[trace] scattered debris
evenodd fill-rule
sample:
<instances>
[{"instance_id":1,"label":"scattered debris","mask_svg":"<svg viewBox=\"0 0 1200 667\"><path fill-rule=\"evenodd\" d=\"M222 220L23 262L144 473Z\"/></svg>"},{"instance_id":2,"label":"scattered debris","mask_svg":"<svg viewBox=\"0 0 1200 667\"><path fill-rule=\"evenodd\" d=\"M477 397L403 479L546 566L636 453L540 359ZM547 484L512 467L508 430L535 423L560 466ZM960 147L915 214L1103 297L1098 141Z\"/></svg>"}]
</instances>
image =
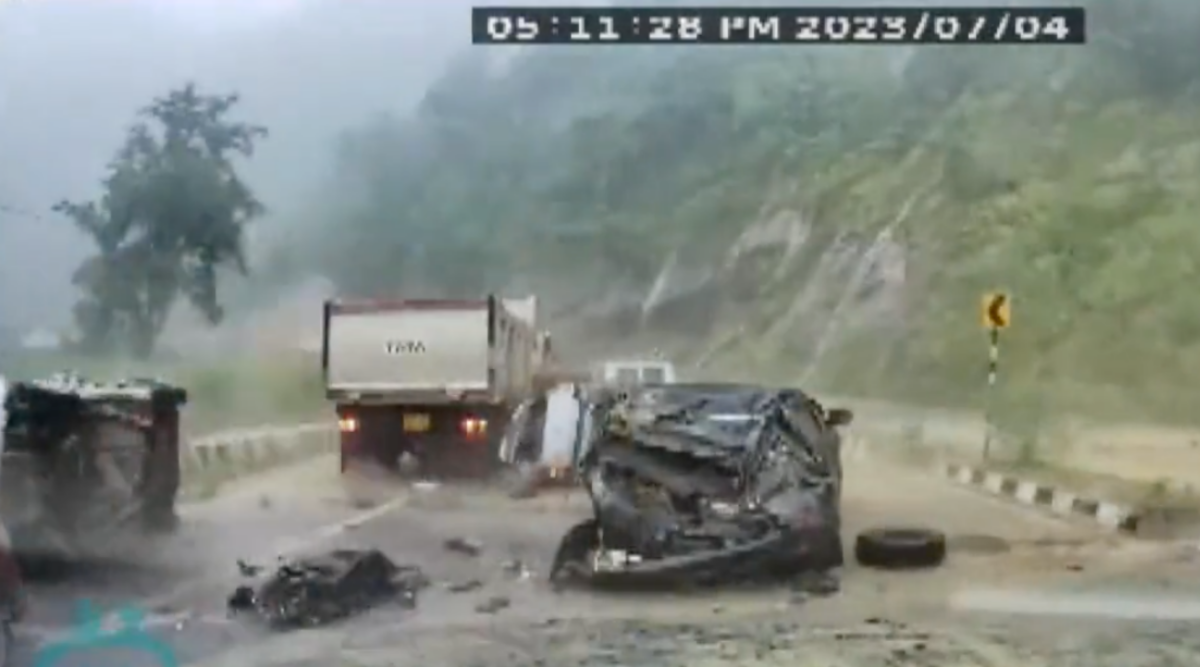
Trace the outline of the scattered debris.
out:
<instances>
[{"instance_id":1,"label":"scattered debris","mask_svg":"<svg viewBox=\"0 0 1200 667\"><path fill-rule=\"evenodd\" d=\"M477 579L472 579L467 581L449 584L446 588L450 593L459 593L468 592L482 588L484 583Z\"/></svg>"},{"instance_id":2,"label":"scattered debris","mask_svg":"<svg viewBox=\"0 0 1200 667\"><path fill-rule=\"evenodd\" d=\"M415 566L397 566L379 550L335 550L320 556L284 561L268 579L256 588L244 585L236 588L229 598L228 604L231 611L253 611L273 628L281 629L321 625L347 617L388 601L396 601L411 608L415 606L418 591L429 585L429 579Z\"/></svg>"},{"instance_id":3,"label":"scattered debris","mask_svg":"<svg viewBox=\"0 0 1200 667\"><path fill-rule=\"evenodd\" d=\"M450 538L443 543L446 550L472 557L478 557L481 553L484 546L480 542L466 538Z\"/></svg>"},{"instance_id":4,"label":"scattered debris","mask_svg":"<svg viewBox=\"0 0 1200 667\"><path fill-rule=\"evenodd\" d=\"M236 562L240 574L245 577L254 577L261 573L262 569L262 566L249 564L239 558Z\"/></svg>"},{"instance_id":5,"label":"scattered debris","mask_svg":"<svg viewBox=\"0 0 1200 667\"><path fill-rule=\"evenodd\" d=\"M252 587L245 585L239 585L230 595L227 601L227 605L230 610L234 612L240 612L253 610L255 603L255 594Z\"/></svg>"},{"instance_id":6,"label":"scattered debris","mask_svg":"<svg viewBox=\"0 0 1200 667\"><path fill-rule=\"evenodd\" d=\"M521 560L515 559L506 562L502 567L502 571L508 576L519 579L527 579L532 577L533 573Z\"/></svg>"},{"instance_id":7,"label":"scattered debris","mask_svg":"<svg viewBox=\"0 0 1200 667\"><path fill-rule=\"evenodd\" d=\"M496 613L511 606L511 602L509 598L501 596L495 596L475 606L475 612L490 614Z\"/></svg>"}]
</instances>

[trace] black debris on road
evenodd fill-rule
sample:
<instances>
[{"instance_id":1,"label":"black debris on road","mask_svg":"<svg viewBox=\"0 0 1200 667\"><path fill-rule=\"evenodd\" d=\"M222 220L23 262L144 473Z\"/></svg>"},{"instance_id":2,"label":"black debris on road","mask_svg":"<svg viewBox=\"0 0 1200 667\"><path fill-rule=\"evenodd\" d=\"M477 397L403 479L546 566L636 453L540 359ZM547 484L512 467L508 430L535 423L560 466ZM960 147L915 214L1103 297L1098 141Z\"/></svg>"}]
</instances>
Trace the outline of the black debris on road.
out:
<instances>
[{"instance_id":1,"label":"black debris on road","mask_svg":"<svg viewBox=\"0 0 1200 667\"><path fill-rule=\"evenodd\" d=\"M322 555L285 561L263 582L255 586L241 585L229 596L228 605L232 612L251 613L275 629L288 629L324 625L365 611L373 607L390 602L396 602L411 608L416 606L418 592L429 585L429 580L418 567L397 565L379 550L345 550L332 551Z\"/></svg>"},{"instance_id":2,"label":"black debris on road","mask_svg":"<svg viewBox=\"0 0 1200 667\"><path fill-rule=\"evenodd\" d=\"M250 564L240 559L236 562L240 575L247 577L254 577L261 573L262 569L262 566Z\"/></svg>"},{"instance_id":3,"label":"black debris on road","mask_svg":"<svg viewBox=\"0 0 1200 667\"><path fill-rule=\"evenodd\" d=\"M475 611L482 614L493 614L498 612L511 606L511 602L509 598L501 596L495 596L475 606Z\"/></svg>"},{"instance_id":4,"label":"black debris on road","mask_svg":"<svg viewBox=\"0 0 1200 667\"><path fill-rule=\"evenodd\" d=\"M473 579L468 581L451 583L445 588L452 593L462 593L477 590L483 587L483 583L479 580Z\"/></svg>"},{"instance_id":5,"label":"black debris on road","mask_svg":"<svg viewBox=\"0 0 1200 667\"><path fill-rule=\"evenodd\" d=\"M445 550L471 557L477 557L482 553L483 547L482 543L468 538L449 538L444 543Z\"/></svg>"}]
</instances>

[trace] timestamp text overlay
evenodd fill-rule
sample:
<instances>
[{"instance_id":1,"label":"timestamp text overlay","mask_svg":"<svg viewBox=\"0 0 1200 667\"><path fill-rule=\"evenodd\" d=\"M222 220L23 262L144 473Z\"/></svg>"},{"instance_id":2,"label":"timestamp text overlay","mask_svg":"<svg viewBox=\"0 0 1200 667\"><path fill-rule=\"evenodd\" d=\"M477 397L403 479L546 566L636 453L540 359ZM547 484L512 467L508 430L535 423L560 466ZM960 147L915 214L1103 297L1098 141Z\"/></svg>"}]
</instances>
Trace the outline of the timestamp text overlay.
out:
<instances>
[{"instance_id":1,"label":"timestamp text overlay","mask_svg":"<svg viewBox=\"0 0 1200 667\"><path fill-rule=\"evenodd\" d=\"M899 6L859 7L682 7L530 7L474 7L472 14L472 36L474 44L733 44L1085 44L1088 19L1082 6L924 7Z\"/></svg>"}]
</instances>

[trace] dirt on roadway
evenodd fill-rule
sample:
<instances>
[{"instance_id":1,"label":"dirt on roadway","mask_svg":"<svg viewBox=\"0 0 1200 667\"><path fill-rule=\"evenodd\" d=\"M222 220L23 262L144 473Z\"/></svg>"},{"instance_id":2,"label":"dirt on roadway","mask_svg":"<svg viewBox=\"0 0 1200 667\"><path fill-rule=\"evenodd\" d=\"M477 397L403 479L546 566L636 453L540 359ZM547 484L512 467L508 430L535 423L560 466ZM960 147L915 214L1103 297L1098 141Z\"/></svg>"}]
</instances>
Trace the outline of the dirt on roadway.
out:
<instances>
[{"instance_id":1,"label":"dirt on roadway","mask_svg":"<svg viewBox=\"0 0 1200 667\"><path fill-rule=\"evenodd\" d=\"M544 583L545 571L562 530L587 512L580 498L546 497L523 503L509 500L497 492L459 487L407 493L404 501L355 527L330 535L326 545L377 547L399 562L421 565L436 582L422 597L415 612L385 607L339 625L269 637L227 634L225 651L202 664L214 667L363 665L469 667L600 664L611 665L741 664L838 665L1039 666L1028 651L1043 651L1047 661L1058 656L1058 645L1040 646L1020 633L1042 629L1038 623L1004 624L951 611L945 602L955 590L970 587L1019 587L1047 581L1071 581L1097 565L1133 561L1140 548L1087 526L1069 524L954 487L943 481L867 459L848 465L845 511L847 545L857 530L879 524L920 524L943 529L951 536L952 556L944 567L926 572L886 573L848 565L842 575L842 591L829 596L814 595L783 584L769 589L637 596L555 593ZM185 602L201 616L218 614L229 580L191 589ZM443 542L457 536L481 541L483 552L474 557L446 550ZM516 560L532 574L523 576L511 566ZM498 600L507 604L499 610L481 611ZM226 624L245 633L244 624Z\"/></svg>"},{"instance_id":2,"label":"dirt on roadway","mask_svg":"<svg viewBox=\"0 0 1200 667\"><path fill-rule=\"evenodd\" d=\"M1086 619L1019 619L955 611L946 601L962 588L1082 587L1158 566L1146 547L997 501L925 475L870 459L848 463L844 514L848 546L857 530L878 524L919 524L947 531L953 552L946 566L926 572L888 573L846 566L840 592L824 597L782 584L773 588L670 596L603 596L579 592L555 593L544 583L545 571L563 529L587 513L581 497L548 496L520 503L483 488L443 487L426 493L389 485L349 499L328 456L231 487L216 500L189 508L181 534L159 544L148 568L109 571L34 591L34 617L23 630L26 649L15 665L32 665L29 647L65 628L74 598L84 594L104 605L142 601L152 608L151 633L175 649L181 663L221 667L317 666L476 667L738 665L972 667L1091 667L1196 664L1200 640L1173 624L1122 623ZM435 581L413 612L389 606L326 628L270 635L242 619L225 617L225 596L238 581L233 561L239 557L269 565L278 552L325 549L334 546L368 546L382 549L398 562L421 565ZM88 651L63 664L93 667L140 667L154 664L145 657L118 651ZM443 542L459 536L482 542L483 552L474 557L447 550ZM480 608L502 599L508 606L487 613ZM1197 573L1184 562L1174 576Z\"/></svg>"},{"instance_id":3,"label":"dirt on roadway","mask_svg":"<svg viewBox=\"0 0 1200 667\"><path fill-rule=\"evenodd\" d=\"M181 507L182 525L177 533L119 546L112 558L53 568L30 577L30 614L18 627L17 667L32 665L32 653L40 643L59 638L73 627L80 602L86 600L102 611L130 604L142 605L149 614L156 633L178 648L185 659L209 655L223 648L238 629L227 624L222 613L210 613L217 605L207 604L208 613L200 616L189 606L191 591L196 589L205 603L211 602L208 595L230 585L237 575L236 558L265 557L300 546L363 511L346 502L336 483L336 460L327 456L227 485L218 498ZM137 667L127 656L87 656L88 667ZM186 631L175 631L175 626L185 618Z\"/></svg>"}]
</instances>

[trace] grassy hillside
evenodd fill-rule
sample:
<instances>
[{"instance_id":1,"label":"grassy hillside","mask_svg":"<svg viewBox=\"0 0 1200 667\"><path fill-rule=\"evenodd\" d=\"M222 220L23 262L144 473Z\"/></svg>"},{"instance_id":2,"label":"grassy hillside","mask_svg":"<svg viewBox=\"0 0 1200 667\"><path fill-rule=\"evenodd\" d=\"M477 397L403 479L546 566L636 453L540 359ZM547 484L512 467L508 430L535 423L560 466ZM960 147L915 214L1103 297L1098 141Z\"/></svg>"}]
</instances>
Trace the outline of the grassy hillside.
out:
<instances>
[{"instance_id":1,"label":"grassy hillside","mask_svg":"<svg viewBox=\"0 0 1200 667\"><path fill-rule=\"evenodd\" d=\"M316 420L329 415L317 359L298 355L266 357L229 356L225 362L187 363L179 360L144 362L80 357L56 351L28 351L2 355L7 381L17 381L41 378L68 370L97 381L112 381L124 378L159 378L186 388L188 392L188 403L183 413L183 427L189 434L196 435L242 427L254 427Z\"/></svg>"},{"instance_id":2,"label":"grassy hillside","mask_svg":"<svg viewBox=\"0 0 1200 667\"><path fill-rule=\"evenodd\" d=\"M1200 110L1200 4L1172 0L1090 1L1092 43L1082 47L591 49L525 50L510 56L479 50L455 63L410 119L382 118L347 135L341 148L340 195L322 214L341 220L319 259L344 290L462 293L533 286L563 305L615 303L605 314L611 339L663 346L716 372L810 382L841 392L977 407L983 400L986 341L977 315L982 292L1003 288L1015 296L1015 324L1004 334L1001 371L1008 402L1122 418L1199 420L1200 324ZM702 278L649 309L635 308L668 273Z\"/></svg>"}]
</instances>

